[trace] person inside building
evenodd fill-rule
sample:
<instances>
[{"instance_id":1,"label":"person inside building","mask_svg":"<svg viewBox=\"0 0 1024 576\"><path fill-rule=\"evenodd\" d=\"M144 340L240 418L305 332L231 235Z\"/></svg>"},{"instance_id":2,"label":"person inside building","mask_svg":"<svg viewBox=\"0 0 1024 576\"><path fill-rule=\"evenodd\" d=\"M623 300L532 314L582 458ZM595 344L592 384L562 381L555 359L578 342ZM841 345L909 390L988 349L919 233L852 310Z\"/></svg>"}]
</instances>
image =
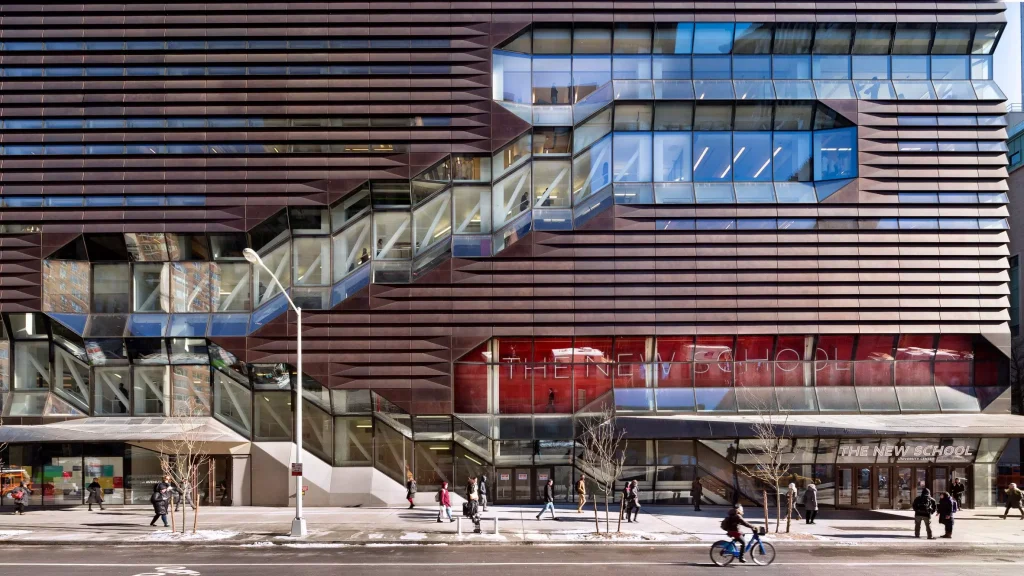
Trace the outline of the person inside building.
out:
<instances>
[{"instance_id":1,"label":"person inside building","mask_svg":"<svg viewBox=\"0 0 1024 576\"><path fill-rule=\"evenodd\" d=\"M954 478L953 483L950 487L949 493L956 502L959 508L963 508L964 502L964 498L966 487L961 478Z\"/></svg>"}]
</instances>

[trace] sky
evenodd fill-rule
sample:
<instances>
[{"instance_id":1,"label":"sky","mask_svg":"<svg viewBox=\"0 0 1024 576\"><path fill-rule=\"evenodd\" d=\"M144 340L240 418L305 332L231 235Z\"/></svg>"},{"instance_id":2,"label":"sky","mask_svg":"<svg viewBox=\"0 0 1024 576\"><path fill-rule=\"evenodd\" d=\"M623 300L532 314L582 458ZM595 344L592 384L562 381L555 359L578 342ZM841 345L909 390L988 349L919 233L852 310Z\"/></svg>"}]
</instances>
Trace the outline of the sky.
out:
<instances>
[{"instance_id":1,"label":"sky","mask_svg":"<svg viewBox=\"0 0 1024 576\"><path fill-rule=\"evenodd\" d=\"M995 52L995 66L994 75L995 79L1006 95L1010 103L1020 104L1022 99L1021 92L1021 2L1007 2L1007 11L1006 16L1008 23Z\"/></svg>"}]
</instances>

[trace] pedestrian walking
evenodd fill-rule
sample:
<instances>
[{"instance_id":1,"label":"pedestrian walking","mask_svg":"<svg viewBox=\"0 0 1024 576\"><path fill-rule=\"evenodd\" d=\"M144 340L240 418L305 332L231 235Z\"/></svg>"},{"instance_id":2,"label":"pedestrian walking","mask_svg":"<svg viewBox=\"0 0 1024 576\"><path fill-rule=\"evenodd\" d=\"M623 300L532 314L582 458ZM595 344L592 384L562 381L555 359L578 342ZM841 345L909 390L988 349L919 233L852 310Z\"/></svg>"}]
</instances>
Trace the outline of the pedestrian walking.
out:
<instances>
[{"instance_id":1,"label":"pedestrian walking","mask_svg":"<svg viewBox=\"0 0 1024 576\"><path fill-rule=\"evenodd\" d=\"M170 495L168 488L163 488L151 495L151 503L154 509L154 516L149 526L155 526L157 519L162 519L164 527L169 526L167 515Z\"/></svg>"},{"instance_id":2,"label":"pedestrian walking","mask_svg":"<svg viewBox=\"0 0 1024 576\"><path fill-rule=\"evenodd\" d=\"M703 494L703 486L700 478L698 477L692 483L690 491L690 496L694 507L694 511L701 511L700 507Z\"/></svg>"},{"instance_id":3,"label":"pedestrian walking","mask_svg":"<svg viewBox=\"0 0 1024 576\"><path fill-rule=\"evenodd\" d=\"M467 494L467 501L463 507L463 514L471 519L474 525L474 530L477 534L481 532L480 524L479 501L479 495L478 482L476 477L469 477L466 490Z\"/></svg>"},{"instance_id":4,"label":"pedestrian walking","mask_svg":"<svg viewBox=\"0 0 1024 576\"><path fill-rule=\"evenodd\" d=\"M951 538L953 530L955 513L959 511L959 507L955 499L952 498L950 494L946 492L941 492L937 508L940 523L945 527L945 531L941 538Z\"/></svg>"},{"instance_id":5,"label":"pedestrian walking","mask_svg":"<svg viewBox=\"0 0 1024 576\"><path fill-rule=\"evenodd\" d=\"M407 489L407 494L406 498L410 505L409 509L415 508L414 499L417 492L417 486L416 482L411 473L407 477L406 487Z\"/></svg>"},{"instance_id":6,"label":"pedestrian walking","mask_svg":"<svg viewBox=\"0 0 1024 576\"><path fill-rule=\"evenodd\" d=\"M480 475L478 482L479 502L482 511L486 512L488 503L488 492L487 477L485 473Z\"/></svg>"},{"instance_id":7,"label":"pedestrian walking","mask_svg":"<svg viewBox=\"0 0 1024 576\"><path fill-rule=\"evenodd\" d=\"M802 519L801 515L797 507L798 501L799 491L795 483L790 483L788 487L788 492L792 498L792 513L794 517L798 520Z\"/></svg>"},{"instance_id":8,"label":"pedestrian walking","mask_svg":"<svg viewBox=\"0 0 1024 576\"><path fill-rule=\"evenodd\" d=\"M9 494L14 503L15 509L14 515L24 515L29 500L29 496L34 492L26 486L25 482L20 482L19 486L10 491Z\"/></svg>"},{"instance_id":9,"label":"pedestrian walking","mask_svg":"<svg viewBox=\"0 0 1024 576\"><path fill-rule=\"evenodd\" d=\"M168 475L164 475L159 483L154 484L153 491L154 493L158 493L162 490L169 490L172 486L171 481L171 477Z\"/></svg>"},{"instance_id":10,"label":"pedestrian walking","mask_svg":"<svg viewBox=\"0 0 1024 576\"><path fill-rule=\"evenodd\" d=\"M928 539L934 539L931 526L931 516L935 514L937 506L935 500L931 497L929 488L923 488L920 494L913 502L912 507L915 513L914 521L915 525L915 538L920 538L921 525L923 523L926 529Z\"/></svg>"},{"instance_id":11,"label":"pedestrian walking","mask_svg":"<svg viewBox=\"0 0 1024 576\"><path fill-rule=\"evenodd\" d=\"M194 510L196 509L192 496L192 487L186 483L181 491L178 488L172 486L169 493L173 495L174 506L173 511L177 512L183 501Z\"/></svg>"},{"instance_id":12,"label":"pedestrian walking","mask_svg":"<svg viewBox=\"0 0 1024 576\"><path fill-rule=\"evenodd\" d=\"M636 522L638 513L641 507L639 497L638 485L636 480L632 480L627 486L626 509L626 516L627 522ZM632 520L629 518L632 512Z\"/></svg>"},{"instance_id":13,"label":"pedestrian walking","mask_svg":"<svg viewBox=\"0 0 1024 576\"><path fill-rule=\"evenodd\" d=\"M953 483L950 487L949 493L956 502L959 508L963 509L964 503L964 498L966 490L966 487L961 478L954 478Z\"/></svg>"},{"instance_id":14,"label":"pedestrian walking","mask_svg":"<svg viewBox=\"0 0 1024 576\"><path fill-rule=\"evenodd\" d=\"M92 511L93 504L99 504L100 510L104 510L103 501L104 503L102 486L99 484L98 479L94 477L91 483L87 486L88 496L87 502L88 506L88 511Z\"/></svg>"},{"instance_id":15,"label":"pedestrian walking","mask_svg":"<svg viewBox=\"0 0 1024 576\"><path fill-rule=\"evenodd\" d=\"M544 512L550 510L552 520L556 520L554 509L553 479L549 479L544 487L544 491L543 496L545 504L543 509L536 516L537 520L540 520Z\"/></svg>"},{"instance_id":16,"label":"pedestrian walking","mask_svg":"<svg viewBox=\"0 0 1024 576\"><path fill-rule=\"evenodd\" d=\"M816 485L812 481L807 487L804 493L803 502L805 509L806 524L815 524L818 511L818 498Z\"/></svg>"},{"instance_id":17,"label":"pedestrian walking","mask_svg":"<svg viewBox=\"0 0 1024 576\"><path fill-rule=\"evenodd\" d=\"M444 480L435 500L439 503L440 508L438 514L437 523L442 523L442 515L447 515L449 522L454 522L451 512L451 505L450 494L448 488L448 482Z\"/></svg>"},{"instance_id":18,"label":"pedestrian walking","mask_svg":"<svg viewBox=\"0 0 1024 576\"><path fill-rule=\"evenodd\" d=\"M582 474L576 484L576 490L578 498L578 513L582 513L584 505L586 504L587 495L586 488L586 478L585 474Z\"/></svg>"},{"instance_id":19,"label":"pedestrian walking","mask_svg":"<svg viewBox=\"0 0 1024 576\"><path fill-rule=\"evenodd\" d=\"M1010 509L1014 508L1021 512L1021 519L1024 520L1024 506L1021 505L1024 503L1024 493L1019 489L1015 483L1010 483L1006 491L1005 492L1007 496L1006 508L1002 517L1004 519L1006 519Z\"/></svg>"}]
</instances>

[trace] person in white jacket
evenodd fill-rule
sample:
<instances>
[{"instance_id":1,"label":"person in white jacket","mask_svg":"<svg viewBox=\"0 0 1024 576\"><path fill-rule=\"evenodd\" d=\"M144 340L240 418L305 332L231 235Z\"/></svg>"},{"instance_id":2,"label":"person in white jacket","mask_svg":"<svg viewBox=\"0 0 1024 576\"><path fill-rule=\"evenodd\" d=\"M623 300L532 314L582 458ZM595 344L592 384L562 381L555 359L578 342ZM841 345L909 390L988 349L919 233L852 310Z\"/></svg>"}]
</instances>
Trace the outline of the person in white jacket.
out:
<instances>
[{"instance_id":1,"label":"person in white jacket","mask_svg":"<svg viewBox=\"0 0 1024 576\"><path fill-rule=\"evenodd\" d=\"M795 483L790 483L788 487L788 492L792 498L792 514L794 518L798 520L802 519L802 517L797 506L799 502L799 491Z\"/></svg>"}]
</instances>

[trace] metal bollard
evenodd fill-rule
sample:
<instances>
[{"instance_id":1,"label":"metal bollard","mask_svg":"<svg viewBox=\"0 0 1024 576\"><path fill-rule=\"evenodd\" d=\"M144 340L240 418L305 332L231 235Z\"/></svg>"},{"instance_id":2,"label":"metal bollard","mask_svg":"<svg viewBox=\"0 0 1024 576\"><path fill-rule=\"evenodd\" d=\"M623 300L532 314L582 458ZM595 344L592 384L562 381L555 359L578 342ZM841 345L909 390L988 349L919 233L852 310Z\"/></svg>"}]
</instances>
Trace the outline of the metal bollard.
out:
<instances>
[{"instance_id":1,"label":"metal bollard","mask_svg":"<svg viewBox=\"0 0 1024 576\"><path fill-rule=\"evenodd\" d=\"M462 534L462 521L463 517L458 515L457 520L457 533L460 537Z\"/></svg>"},{"instance_id":2,"label":"metal bollard","mask_svg":"<svg viewBox=\"0 0 1024 576\"><path fill-rule=\"evenodd\" d=\"M498 519L497 514L494 518L494 534L497 535L499 534L499 530Z\"/></svg>"}]
</instances>

